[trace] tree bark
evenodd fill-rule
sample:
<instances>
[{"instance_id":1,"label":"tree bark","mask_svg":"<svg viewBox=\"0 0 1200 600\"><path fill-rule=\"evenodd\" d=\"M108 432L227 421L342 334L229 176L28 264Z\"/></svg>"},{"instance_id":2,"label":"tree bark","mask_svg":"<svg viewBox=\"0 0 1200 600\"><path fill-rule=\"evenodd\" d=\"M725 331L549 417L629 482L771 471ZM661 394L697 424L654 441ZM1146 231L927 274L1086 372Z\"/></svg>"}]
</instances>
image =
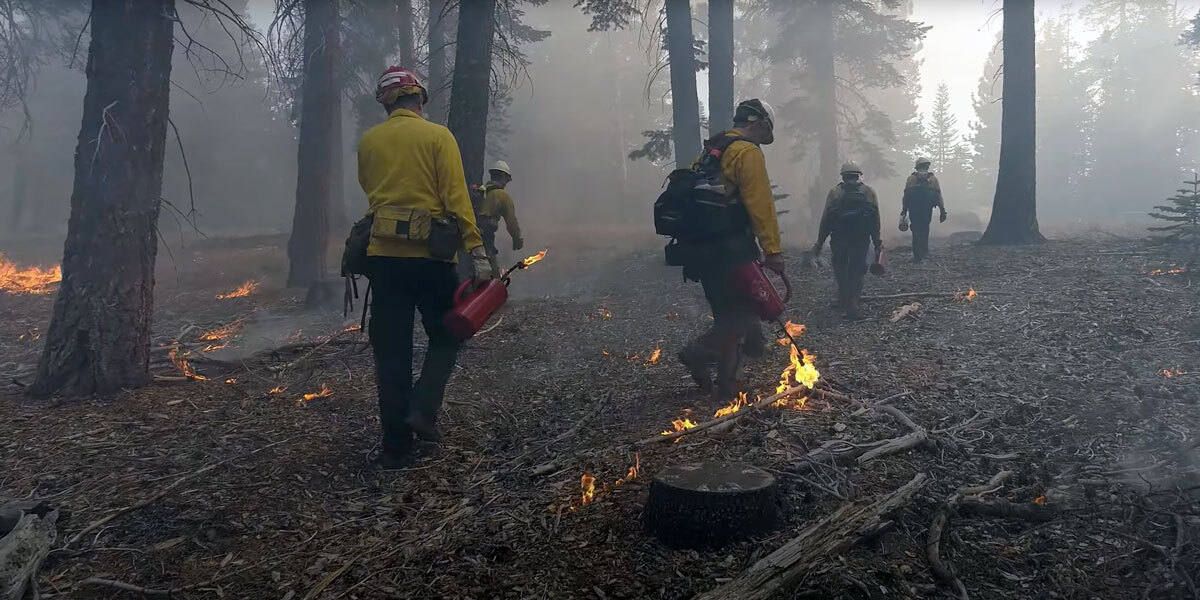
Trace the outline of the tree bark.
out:
<instances>
[{"instance_id":1,"label":"tree bark","mask_svg":"<svg viewBox=\"0 0 1200 600\"><path fill-rule=\"evenodd\" d=\"M431 98L426 110L427 118L432 121L445 124L447 119L449 108L449 90L447 73L446 28L450 18L447 0L429 0L429 12L427 38L429 49L428 63L429 67L428 90Z\"/></svg>"},{"instance_id":2,"label":"tree bark","mask_svg":"<svg viewBox=\"0 0 1200 600\"><path fill-rule=\"evenodd\" d=\"M168 117L175 0L92 0L91 31L83 116L75 157L73 192L62 266L63 276L35 378L28 392L37 398L59 392L74 394L108 393L147 384L159 208Z\"/></svg>"},{"instance_id":3,"label":"tree bark","mask_svg":"<svg viewBox=\"0 0 1200 600\"><path fill-rule=\"evenodd\" d=\"M709 0L709 68L709 136L731 126L734 114L735 88L734 69L734 0Z\"/></svg>"},{"instance_id":4,"label":"tree bark","mask_svg":"<svg viewBox=\"0 0 1200 600\"><path fill-rule=\"evenodd\" d=\"M814 231L818 227L828 189L836 182L840 166L837 90L834 47L834 25L833 2L819 0L811 4L816 35L812 47L812 63L813 87L816 91L814 101L820 116L817 120L819 171L814 188L809 193L810 220Z\"/></svg>"},{"instance_id":5,"label":"tree bark","mask_svg":"<svg viewBox=\"0 0 1200 600\"><path fill-rule=\"evenodd\" d=\"M325 275L331 204L340 199L341 180L333 178L340 175L340 100L334 71L339 49L339 19L338 2L329 0L304 0L305 15L303 49L305 62L301 98L301 110L298 149L296 204L292 230L288 245L290 267L287 285L291 287L307 287Z\"/></svg>"},{"instance_id":6,"label":"tree bark","mask_svg":"<svg viewBox=\"0 0 1200 600\"><path fill-rule=\"evenodd\" d=\"M415 69L417 63L414 46L414 28L413 9L411 0L397 0L398 22L398 35L399 53L401 66L411 69Z\"/></svg>"},{"instance_id":7,"label":"tree bark","mask_svg":"<svg viewBox=\"0 0 1200 600\"><path fill-rule=\"evenodd\" d=\"M996 190L990 222L980 244L1025 244L1045 241L1039 230L1036 214L1036 89L1035 62L1035 15L1034 0L1005 0L1003 7L1003 49L1004 67L1000 156Z\"/></svg>"},{"instance_id":8,"label":"tree bark","mask_svg":"<svg viewBox=\"0 0 1200 600\"><path fill-rule=\"evenodd\" d=\"M486 147L487 120L490 101L489 89L495 20L496 0L480 0L460 4L456 48L448 127L458 141L467 182L482 182Z\"/></svg>"},{"instance_id":9,"label":"tree bark","mask_svg":"<svg viewBox=\"0 0 1200 600\"><path fill-rule=\"evenodd\" d=\"M670 68L674 151L677 168L689 168L702 149L700 131L699 106L696 78L696 71L691 20L690 0L665 0L667 27L667 43Z\"/></svg>"}]
</instances>

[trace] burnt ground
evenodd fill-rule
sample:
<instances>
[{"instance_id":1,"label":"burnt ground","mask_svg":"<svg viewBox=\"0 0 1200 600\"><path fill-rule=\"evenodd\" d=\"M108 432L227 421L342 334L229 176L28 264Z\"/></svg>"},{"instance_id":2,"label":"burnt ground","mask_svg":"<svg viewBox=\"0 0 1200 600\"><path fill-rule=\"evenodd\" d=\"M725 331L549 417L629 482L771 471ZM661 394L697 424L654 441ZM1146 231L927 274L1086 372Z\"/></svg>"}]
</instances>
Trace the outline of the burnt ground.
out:
<instances>
[{"instance_id":1,"label":"burnt ground","mask_svg":"<svg viewBox=\"0 0 1200 600\"><path fill-rule=\"evenodd\" d=\"M809 328L800 343L815 354L824 385L868 402L909 392L891 403L932 433L927 445L857 466L805 465L804 453L830 439L863 444L908 433L892 419L826 396L810 398L805 407L758 410L727 431L705 431L641 449L639 477L616 486L635 458L628 444L660 432L681 416L706 421L719 406L695 392L672 356L707 321L697 285L681 285L677 271L659 266L658 250L619 253L608 259L553 249L547 261L518 275L498 326L469 343L452 382L441 424L448 440L407 471L379 472L367 460L378 436L371 360L358 332L344 332L341 315L305 315L296 292L284 290L280 239L218 240L180 252L159 271L154 371L167 379L108 398L35 402L19 394L41 343L33 339L49 314L51 296L0 295L0 360L10 376L0 403L0 496L46 498L66 511L59 546L110 512L170 492L54 551L41 571L41 597L118 598L138 595L83 580L94 577L201 598L689 598L731 578L846 501L890 492L921 472L930 482L896 518L896 529L821 565L794 589L796 598L931 598L951 595L930 572L924 541L935 512L955 489L984 483L1002 469L1015 474L992 498L1027 504L1037 499L1054 517L1048 522L957 514L942 541L941 555L975 598L1193 598L1200 565L1200 506L1195 441L1200 433L1200 314L1196 289L1186 275L1150 275L1167 262L1131 239L1068 240L1025 249L935 245L936 262L913 267L899 249L887 278L869 280L867 294L933 291L916 316L890 323L892 311L912 300L872 300L867 321L849 323L829 310L830 274L790 265L798 290L788 314ZM643 533L640 517L650 478L666 465L717 458L752 463L776 474L784 491L784 521L776 531L712 551L671 550ZM772 392L788 353L779 346L747 367L754 391ZM177 339L209 381L178 381L166 351ZM205 353L201 334L240 319L243 327L228 349ZM579 479L586 468L597 478L596 501L582 506ZM247 279L263 280L246 298L215 299ZM299 401L325 384L333 396ZM981 292L973 302L951 297L970 288ZM655 347L665 350L659 364L646 364Z\"/></svg>"}]
</instances>

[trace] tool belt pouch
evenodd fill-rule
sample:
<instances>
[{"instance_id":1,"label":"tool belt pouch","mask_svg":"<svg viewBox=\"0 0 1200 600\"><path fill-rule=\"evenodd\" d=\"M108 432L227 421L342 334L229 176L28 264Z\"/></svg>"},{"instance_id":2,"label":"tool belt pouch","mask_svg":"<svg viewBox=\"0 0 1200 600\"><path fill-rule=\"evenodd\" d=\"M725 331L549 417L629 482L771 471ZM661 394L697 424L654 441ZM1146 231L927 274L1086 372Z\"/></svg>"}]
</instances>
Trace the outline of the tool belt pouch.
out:
<instances>
[{"instance_id":1,"label":"tool belt pouch","mask_svg":"<svg viewBox=\"0 0 1200 600\"><path fill-rule=\"evenodd\" d=\"M436 260L447 261L453 261L461 245L461 227L458 216L454 213L447 211L445 217L438 219L433 219L429 239L429 248L431 257Z\"/></svg>"},{"instance_id":2,"label":"tool belt pouch","mask_svg":"<svg viewBox=\"0 0 1200 600\"><path fill-rule=\"evenodd\" d=\"M375 211L371 234L372 238L381 240L402 241L429 241L433 221L431 213L425 209L408 207L382 206Z\"/></svg>"},{"instance_id":3,"label":"tool belt pouch","mask_svg":"<svg viewBox=\"0 0 1200 600\"><path fill-rule=\"evenodd\" d=\"M346 241L341 263L341 276L348 277L367 274L367 253L374 221L373 215L368 215L351 226L351 231Z\"/></svg>"}]
</instances>

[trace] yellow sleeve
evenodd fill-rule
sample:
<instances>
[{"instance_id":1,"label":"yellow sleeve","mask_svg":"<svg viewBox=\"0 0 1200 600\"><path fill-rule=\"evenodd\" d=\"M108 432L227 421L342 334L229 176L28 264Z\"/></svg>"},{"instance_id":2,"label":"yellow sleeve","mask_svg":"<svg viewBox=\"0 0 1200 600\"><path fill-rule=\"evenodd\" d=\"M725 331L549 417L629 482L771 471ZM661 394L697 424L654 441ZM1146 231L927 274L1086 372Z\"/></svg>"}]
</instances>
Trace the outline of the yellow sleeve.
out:
<instances>
[{"instance_id":1,"label":"yellow sleeve","mask_svg":"<svg viewBox=\"0 0 1200 600\"><path fill-rule=\"evenodd\" d=\"M521 232L517 218L514 203L511 197L506 190L498 189L492 193L496 194L496 198L500 216L503 218L507 229L512 239L516 240L521 238Z\"/></svg>"},{"instance_id":2,"label":"yellow sleeve","mask_svg":"<svg viewBox=\"0 0 1200 600\"><path fill-rule=\"evenodd\" d=\"M935 175L930 175L930 183L933 188L936 192L937 200L936 206L941 207L944 211L944 200L941 188L940 187L940 183Z\"/></svg>"},{"instance_id":3,"label":"yellow sleeve","mask_svg":"<svg viewBox=\"0 0 1200 600\"><path fill-rule=\"evenodd\" d=\"M448 130L443 130L439 144L436 169L438 194L448 210L456 214L460 225L463 248L468 251L483 245L481 236L470 201L459 149L456 141Z\"/></svg>"},{"instance_id":4,"label":"yellow sleeve","mask_svg":"<svg viewBox=\"0 0 1200 600\"><path fill-rule=\"evenodd\" d=\"M734 158L733 175L743 202L749 214L753 230L765 255L779 254L782 250L774 199L765 163L765 158L760 148L752 145Z\"/></svg>"}]
</instances>

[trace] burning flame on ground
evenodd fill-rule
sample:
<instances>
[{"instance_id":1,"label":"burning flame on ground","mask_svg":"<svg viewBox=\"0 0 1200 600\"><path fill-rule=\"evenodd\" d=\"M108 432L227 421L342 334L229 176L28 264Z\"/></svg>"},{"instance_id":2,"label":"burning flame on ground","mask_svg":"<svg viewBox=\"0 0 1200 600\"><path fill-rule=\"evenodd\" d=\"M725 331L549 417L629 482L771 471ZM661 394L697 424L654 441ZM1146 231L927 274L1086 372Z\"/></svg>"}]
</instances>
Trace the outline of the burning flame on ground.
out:
<instances>
[{"instance_id":1,"label":"burning flame on ground","mask_svg":"<svg viewBox=\"0 0 1200 600\"><path fill-rule=\"evenodd\" d=\"M595 493L595 477L585 471L581 477L581 500L584 505L590 504L593 501Z\"/></svg>"},{"instance_id":2,"label":"burning flame on ground","mask_svg":"<svg viewBox=\"0 0 1200 600\"><path fill-rule=\"evenodd\" d=\"M635 453L634 458L634 464L631 465L625 477L616 481L616 485L620 485L638 478L640 474L640 453Z\"/></svg>"},{"instance_id":3,"label":"burning flame on ground","mask_svg":"<svg viewBox=\"0 0 1200 600\"><path fill-rule=\"evenodd\" d=\"M522 261L522 267L528 267L544 259L549 249L544 249L536 254L527 258Z\"/></svg>"},{"instance_id":4,"label":"burning flame on ground","mask_svg":"<svg viewBox=\"0 0 1200 600\"><path fill-rule=\"evenodd\" d=\"M60 265L44 269L37 267L22 269L8 259L0 253L0 291L18 294L31 294L38 295L51 293L51 285L62 281L62 273Z\"/></svg>"},{"instance_id":5,"label":"burning flame on ground","mask_svg":"<svg viewBox=\"0 0 1200 600\"><path fill-rule=\"evenodd\" d=\"M247 281L233 291L224 294L220 294L215 297L218 299L228 299L248 296L255 291L259 285L259 281Z\"/></svg>"},{"instance_id":6,"label":"burning flame on ground","mask_svg":"<svg viewBox=\"0 0 1200 600\"><path fill-rule=\"evenodd\" d=\"M647 360L645 364L648 365L656 365L660 360L662 352L660 348L656 347L653 351L650 356Z\"/></svg>"},{"instance_id":7,"label":"burning flame on ground","mask_svg":"<svg viewBox=\"0 0 1200 600\"><path fill-rule=\"evenodd\" d=\"M612 318L612 313L605 307L598 307L594 315L589 315L593 318L597 317L604 318Z\"/></svg>"},{"instance_id":8,"label":"burning flame on ground","mask_svg":"<svg viewBox=\"0 0 1200 600\"><path fill-rule=\"evenodd\" d=\"M1035 498L1033 502L1038 505L1044 505L1046 501L1046 497L1045 495L1041 495L1036 498Z\"/></svg>"},{"instance_id":9,"label":"burning flame on ground","mask_svg":"<svg viewBox=\"0 0 1200 600\"><path fill-rule=\"evenodd\" d=\"M672 422L673 430L666 430L662 432L662 435L669 435L673 433L696 427L697 423L693 422L690 418L685 417L680 419L676 419Z\"/></svg>"},{"instance_id":10,"label":"burning flame on ground","mask_svg":"<svg viewBox=\"0 0 1200 600\"><path fill-rule=\"evenodd\" d=\"M679 313L675 311L671 311L673 312L669 312L666 316L667 319L676 319L680 318L680 313Z\"/></svg>"},{"instance_id":11,"label":"burning flame on ground","mask_svg":"<svg viewBox=\"0 0 1200 600\"><path fill-rule=\"evenodd\" d=\"M608 350L602 350L602 355L606 356L610 356L610 354Z\"/></svg>"},{"instance_id":12,"label":"burning flame on ground","mask_svg":"<svg viewBox=\"0 0 1200 600\"><path fill-rule=\"evenodd\" d=\"M269 394L274 395L283 393L287 388L284 387L277 386L266 392Z\"/></svg>"},{"instance_id":13,"label":"burning flame on ground","mask_svg":"<svg viewBox=\"0 0 1200 600\"><path fill-rule=\"evenodd\" d=\"M741 392L736 399L730 402L730 404L716 411L713 418L720 418L737 412L748 405L747 396L745 392Z\"/></svg>"},{"instance_id":14,"label":"burning flame on ground","mask_svg":"<svg viewBox=\"0 0 1200 600\"><path fill-rule=\"evenodd\" d=\"M803 335L806 330L806 326L802 324L796 324L790 321L786 321L785 329L788 335L793 339L797 338ZM786 347L792 343L788 337L783 337L778 340L779 345Z\"/></svg>"},{"instance_id":15,"label":"burning flame on ground","mask_svg":"<svg viewBox=\"0 0 1200 600\"><path fill-rule=\"evenodd\" d=\"M1174 264L1171 264L1168 269L1155 269L1149 272L1150 275L1175 274L1179 274L1188 272L1186 267L1178 267Z\"/></svg>"},{"instance_id":16,"label":"burning flame on ground","mask_svg":"<svg viewBox=\"0 0 1200 600\"><path fill-rule=\"evenodd\" d=\"M1173 369L1164 369L1159 372L1166 378L1171 378L1181 376L1188 373L1179 368Z\"/></svg>"},{"instance_id":17,"label":"burning flame on ground","mask_svg":"<svg viewBox=\"0 0 1200 600\"><path fill-rule=\"evenodd\" d=\"M170 361L178 367L184 376L191 380L204 381L210 379L202 375L197 374L190 364L186 357L189 353L185 351L181 352L177 342L169 350L169 355Z\"/></svg>"},{"instance_id":18,"label":"burning flame on ground","mask_svg":"<svg viewBox=\"0 0 1200 600\"><path fill-rule=\"evenodd\" d=\"M353 332L361 330L361 325L357 324L355 324L344 327L341 332Z\"/></svg>"},{"instance_id":19,"label":"burning flame on ground","mask_svg":"<svg viewBox=\"0 0 1200 600\"><path fill-rule=\"evenodd\" d=\"M960 291L955 293L955 299L961 301L971 301L975 300L977 296L977 292L973 288L969 288L968 292L964 293Z\"/></svg>"},{"instance_id":20,"label":"burning flame on ground","mask_svg":"<svg viewBox=\"0 0 1200 600\"><path fill-rule=\"evenodd\" d=\"M777 394L785 391L793 386L793 382L811 390L819 378L819 373L814 364L816 356L808 353L807 350L798 349L793 346L790 353L790 363L781 374L779 384L776 390Z\"/></svg>"},{"instance_id":21,"label":"burning flame on ground","mask_svg":"<svg viewBox=\"0 0 1200 600\"><path fill-rule=\"evenodd\" d=\"M27 332L19 335L18 340L19 342L30 341L36 341L40 339L41 335L36 326Z\"/></svg>"},{"instance_id":22,"label":"burning flame on ground","mask_svg":"<svg viewBox=\"0 0 1200 600\"><path fill-rule=\"evenodd\" d=\"M237 383L237 379L235 378L229 378L225 380L226 385L227 384L233 384Z\"/></svg>"},{"instance_id":23,"label":"burning flame on ground","mask_svg":"<svg viewBox=\"0 0 1200 600\"><path fill-rule=\"evenodd\" d=\"M321 383L321 388L319 392L304 394L302 398L298 402L302 404L317 398L324 398L333 396L332 390L325 383Z\"/></svg>"}]
</instances>

